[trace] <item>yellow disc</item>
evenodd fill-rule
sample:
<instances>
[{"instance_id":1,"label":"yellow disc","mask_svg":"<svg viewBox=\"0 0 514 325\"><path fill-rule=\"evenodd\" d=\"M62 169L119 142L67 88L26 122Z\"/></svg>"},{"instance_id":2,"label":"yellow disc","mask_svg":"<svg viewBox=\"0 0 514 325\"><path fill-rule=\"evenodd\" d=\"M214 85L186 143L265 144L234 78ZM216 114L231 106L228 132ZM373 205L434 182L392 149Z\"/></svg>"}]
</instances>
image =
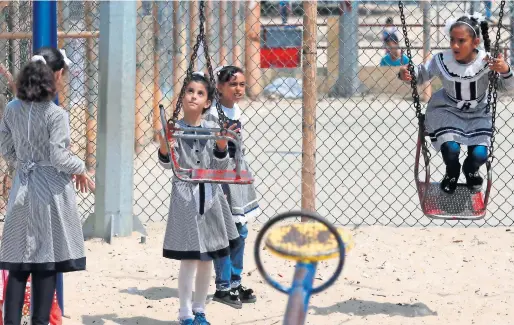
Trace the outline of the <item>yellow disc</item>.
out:
<instances>
[{"instance_id":1,"label":"yellow disc","mask_svg":"<svg viewBox=\"0 0 514 325\"><path fill-rule=\"evenodd\" d=\"M274 228L270 230L265 242L266 247L270 249L271 252L284 258L298 261L313 262L334 258L339 255L339 247L336 239L326 226L318 222L304 222L302 223L286 225ZM352 249L354 245L352 237L350 233L343 229L338 227L337 229L345 246L345 252L347 253Z\"/></svg>"}]
</instances>

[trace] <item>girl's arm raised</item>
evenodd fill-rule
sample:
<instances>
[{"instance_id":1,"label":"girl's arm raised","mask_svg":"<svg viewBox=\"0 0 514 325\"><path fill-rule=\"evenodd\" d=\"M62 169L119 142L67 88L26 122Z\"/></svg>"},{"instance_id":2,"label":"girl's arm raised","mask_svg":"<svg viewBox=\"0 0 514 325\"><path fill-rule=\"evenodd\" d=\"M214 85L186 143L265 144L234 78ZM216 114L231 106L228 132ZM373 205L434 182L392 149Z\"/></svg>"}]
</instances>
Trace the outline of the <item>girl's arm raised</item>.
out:
<instances>
[{"instance_id":1,"label":"girl's arm raised","mask_svg":"<svg viewBox=\"0 0 514 325\"><path fill-rule=\"evenodd\" d=\"M171 169L172 167L172 163L169 157L168 150L168 146L165 140L162 135L162 132L158 132L158 137L160 145L158 151L158 159L161 166L166 169ZM172 150L175 150L176 145L176 141L175 144Z\"/></svg>"},{"instance_id":2,"label":"girl's arm raised","mask_svg":"<svg viewBox=\"0 0 514 325\"><path fill-rule=\"evenodd\" d=\"M498 91L503 92L512 91L514 87L514 78L512 68L504 59L502 54L500 53L497 59L492 59L486 58L489 64L489 68L494 71L499 73L498 84Z\"/></svg>"},{"instance_id":3,"label":"girl's arm raised","mask_svg":"<svg viewBox=\"0 0 514 325\"><path fill-rule=\"evenodd\" d=\"M418 85L422 84L426 82L431 81L434 77L439 76L440 72L434 57L428 63L419 65L420 66L415 66L414 70L416 75L416 81ZM408 65L406 65L401 67L398 76L402 81L410 82L411 78L410 72L408 70Z\"/></svg>"},{"instance_id":4,"label":"girl's arm raised","mask_svg":"<svg viewBox=\"0 0 514 325\"><path fill-rule=\"evenodd\" d=\"M80 158L75 155L67 148L70 142L68 131L68 123L63 110L52 117L48 126L48 131L50 135L50 161L53 166L60 171L69 174L82 174L86 172L85 163Z\"/></svg>"}]
</instances>

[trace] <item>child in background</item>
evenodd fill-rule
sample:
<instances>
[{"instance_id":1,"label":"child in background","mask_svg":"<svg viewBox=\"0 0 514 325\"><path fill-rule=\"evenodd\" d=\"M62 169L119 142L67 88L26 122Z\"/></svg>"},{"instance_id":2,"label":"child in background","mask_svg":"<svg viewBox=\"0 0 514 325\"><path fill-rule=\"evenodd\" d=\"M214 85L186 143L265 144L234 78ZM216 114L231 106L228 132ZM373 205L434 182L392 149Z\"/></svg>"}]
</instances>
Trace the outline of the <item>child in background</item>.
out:
<instances>
[{"instance_id":1,"label":"child in background","mask_svg":"<svg viewBox=\"0 0 514 325\"><path fill-rule=\"evenodd\" d=\"M399 66L408 64L409 61L408 56L403 53L399 48L398 38L393 34L389 35L385 41L387 53L382 59L379 66Z\"/></svg>"}]
</instances>

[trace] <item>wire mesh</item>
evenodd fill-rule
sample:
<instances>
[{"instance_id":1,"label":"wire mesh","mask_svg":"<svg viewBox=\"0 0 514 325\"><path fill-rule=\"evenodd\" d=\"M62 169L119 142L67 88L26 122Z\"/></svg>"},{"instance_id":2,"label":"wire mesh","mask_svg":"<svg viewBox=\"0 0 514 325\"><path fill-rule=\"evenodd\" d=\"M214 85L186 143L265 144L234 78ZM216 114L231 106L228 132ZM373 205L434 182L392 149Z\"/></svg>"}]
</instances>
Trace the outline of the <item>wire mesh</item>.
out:
<instances>
[{"instance_id":1,"label":"wire mesh","mask_svg":"<svg viewBox=\"0 0 514 325\"><path fill-rule=\"evenodd\" d=\"M511 112L507 108L513 100L510 93L499 95L493 189L487 219L474 223L433 221L423 217L415 187L413 171L417 132L417 125L410 87L396 78L398 67L381 66L388 50L383 41L384 31L396 28L401 52L403 45L397 1L363 1L317 1L316 80L315 171L315 206L317 212L337 224L412 226L432 224L494 226L512 224L513 203L508 200L514 189L512 171L514 138ZM275 1L206 1L207 31L213 66L232 64L245 68L248 95L240 105L248 121L245 127L246 156L256 179L255 183L262 212L257 221L262 222L282 211L298 208L302 201L302 169L303 89L302 60L304 3L290 0L287 8ZM134 213L144 221L161 221L167 218L171 180L169 171L163 171L156 161L156 132L159 128L158 104L163 103L170 117L187 67L198 29L198 1L138 1L135 124ZM74 152L86 160L91 173L95 170L96 114L98 107L98 38L100 15L98 1L59 1L59 46L65 48L73 64L69 72L69 79L60 95L62 104L70 113ZM487 15L487 4L477 1L407 1L405 10L414 63L420 64L433 55L449 47L449 40L443 30L448 18L475 11ZM0 37L0 62L13 76L31 53L30 37L17 37L19 33L31 33L31 7L28 1L9 1L2 9L0 17L0 33L11 38ZM511 29L513 10L508 3L505 13L500 49L508 62L513 62ZM83 219L94 210L94 194L79 195ZM433 152L432 170L434 181L442 180L444 170L440 155ZM4 73L0 78L0 99L3 104L13 97ZM425 102L442 84L436 80L420 89L420 95ZM499 8L497 3L492 5L490 35L493 40L497 28L494 23ZM5 206L7 181L2 179L0 208ZM203 53L198 53L197 70L204 70ZM1 176L11 174L4 163ZM386 17L392 17L392 25L386 26Z\"/></svg>"}]
</instances>

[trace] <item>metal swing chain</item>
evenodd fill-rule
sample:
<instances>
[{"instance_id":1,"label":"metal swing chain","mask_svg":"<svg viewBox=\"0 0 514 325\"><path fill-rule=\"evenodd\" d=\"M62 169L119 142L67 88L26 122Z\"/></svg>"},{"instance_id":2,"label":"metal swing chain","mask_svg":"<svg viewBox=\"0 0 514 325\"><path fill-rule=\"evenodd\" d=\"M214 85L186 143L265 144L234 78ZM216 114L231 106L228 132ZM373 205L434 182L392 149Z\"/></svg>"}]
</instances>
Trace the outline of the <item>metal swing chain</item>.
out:
<instances>
[{"instance_id":1,"label":"metal swing chain","mask_svg":"<svg viewBox=\"0 0 514 325\"><path fill-rule=\"evenodd\" d=\"M169 122L174 126L178 119L179 114L182 108L182 103L185 93L187 84L190 82L192 76L200 45L203 44L203 47L210 80L212 86L215 87L216 83L213 72L209 54L205 30L205 1L200 1L199 12L200 19L199 30L199 34L197 35L196 42L193 48L189 64L183 84L177 102L173 115ZM214 91L214 97L217 103L216 106L218 111L220 127L223 129L225 124L228 120L221 107L219 100L218 92Z\"/></svg>"},{"instance_id":2,"label":"metal swing chain","mask_svg":"<svg viewBox=\"0 0 514 325\"><path fill-rule=\"evenodd\" d=\"M414 70L414 65L412 61L411 48L409 38L408 38L406 22L404 12L404 6L402 1L399 1L400 18L401 18L403 34L405 42L407 53L409 60L408 65L408 69L411 76L411 82L412 94L416 111L416 116L418 119L419 128L423 127L424 132L424 124L422 118L420 99L418 92L417 85L417 81L416 74ZM427 142L424 135L422 138L422 150L425 156L430 160L431 154L428 149Z\"/></svg>"},{"instance_id":3,"label":"metal swing chain","mask_svg":"<svg viewBox=\"0 0 514 325\"><path fill-rule=\"evenodd\" d=\"M494 144L496 131L495 124L496 115L497 97L497 92L498 80L499 74L493 71L490 71L489 79L487 102L487 111L489 112L492 106L492 127L491 144L489 148L489 159L491 166L494 159ZM502 20L504 12L505 0L501 0L500 9L498 19L498 25L495 44L492 53L493 58L497 58L500 51L499 47L501 34ZM491 101L491 97L494 99Z\"/></svg>"}]
</instances>

